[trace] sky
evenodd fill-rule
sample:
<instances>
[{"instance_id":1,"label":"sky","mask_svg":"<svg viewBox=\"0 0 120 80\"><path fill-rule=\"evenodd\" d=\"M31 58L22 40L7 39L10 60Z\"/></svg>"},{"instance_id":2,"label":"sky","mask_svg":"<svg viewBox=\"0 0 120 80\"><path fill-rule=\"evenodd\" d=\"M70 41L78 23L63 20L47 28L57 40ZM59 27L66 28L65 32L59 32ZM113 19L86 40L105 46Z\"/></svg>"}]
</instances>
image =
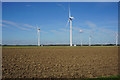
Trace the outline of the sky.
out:
<instances>
[{"instance_id":1,"label":"sky","mask_svg":"<svg viewBox=\"0 0 120 80\"><path fill-rule=\"evenodd\" d=\"M17 45L36 45L37 43L37 31L36 27L38 26L41 29L40 34L40 43L43 44L69 44L69 39L70 35L69 31L70 29L69 25L70 24L66 25L69 18L69 4L70 6L71 15L76 19L71 20L73 21L73 26L72 24L73 30L73 44L80 44L81 40L83 44L88 44L89 38L90 35L91 37L91 43L94 44L102 43L103 44L111 43L115 43L115 38L116 34L114 34L118 32L118 3L116 2L70 2L72 3L64 2L3 2L2 5L2 22L1 26L2 24L2 44Z\"/></svg>"},{"instance_id":2,"label":"sky","mask_svg":"<svg viewBox=\"0 0 120 80\"><path fill-rule=\"evenodd\" d=\"M68 1L73 2L119 2L120 0L0 0L3 2L70 2Z\"/></svg>"}]
</instances>

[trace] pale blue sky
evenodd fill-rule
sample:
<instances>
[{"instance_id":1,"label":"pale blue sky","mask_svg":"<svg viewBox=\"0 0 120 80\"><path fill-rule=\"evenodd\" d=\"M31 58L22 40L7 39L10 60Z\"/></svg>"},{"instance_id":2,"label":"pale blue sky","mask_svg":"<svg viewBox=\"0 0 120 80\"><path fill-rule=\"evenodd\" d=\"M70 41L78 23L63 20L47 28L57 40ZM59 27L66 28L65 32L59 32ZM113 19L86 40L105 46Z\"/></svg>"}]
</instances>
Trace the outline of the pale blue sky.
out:
<instances>
[{"instance_id":1,"label":"pale blue sky","mask_svg":"<svg viewBox=\"0 0 120 80\"><path fill-rule=\"evenodd\" d=\"M17 3L13 2L9 3L3 2L2 7L3 31L3 44L37 44L36 24L40 27L41 31L41 44L53 44L57 43L61 44L66 43L64 44L69 44L69 24L67 27L66 25L68 18L68 4L70 3L64 2L44 2L46 3L40 2L36 3L30 2L22 2ZM80 44L80 40L81 38L84 44L88 44L88 38L91 34L92 38L92 44L99 43L115 43L115 32L117 32L118 28L118 3L116 2L80 2L74 3L76 2L71 2L70 5L71 13L74 18L75 18L73 21L73 44ZM78 31L80 30L84 31L81 33Z\"/></svg>"},{"instance_id":2,"label":"pale blue sky","mask_svg":"<svg viewBox=\"0 0 120 80\"><path fill-rule=\"evenodd\" d=\"M120 1L120 0L0 0L3 2L71 2L69 1L74 2L116 2Z\"/></svg>"}]
</instances>

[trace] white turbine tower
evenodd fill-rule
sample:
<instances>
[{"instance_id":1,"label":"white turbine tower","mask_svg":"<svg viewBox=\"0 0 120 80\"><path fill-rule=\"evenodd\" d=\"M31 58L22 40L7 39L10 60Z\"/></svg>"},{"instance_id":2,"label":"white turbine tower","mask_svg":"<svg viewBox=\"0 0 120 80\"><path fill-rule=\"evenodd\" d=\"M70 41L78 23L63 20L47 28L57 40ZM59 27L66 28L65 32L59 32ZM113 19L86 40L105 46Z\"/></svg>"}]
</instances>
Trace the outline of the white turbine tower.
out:
<instances>
[{"instance_id":1,"label":"white turbine tower","mask_svg":"<svg viewBox=\"0 0 120 80\"><path fill-rule=\"evenodd\" d=\"M39 29L37 25L37 29L38 41L38 46L40 46L40 27Z\"/></svg>"},{"instance_id":2,"label":"white turbine tower","mask_svg":"<svg viewBox=\"0 0 120 80\"><path fill-rule=\"evenodd\" d=\"M116 31L116 47L118 44L118 35Z\"/></svg>"},{"instance_id":3,"label":"white turbine tower","mask_svg":"<svg viewBox=\"0 0 120 80\"><path fill-rule=\"evenodd\" d=\"M80 34L84 31L80 29L79 33L80 31ZM82 45L82 39L80 39L81 43L81 47Z\"/></svg>"},{"instance_id":4,"label":"white turbine tower","mask_svg":"<svg viewBox=\"0 0 120 80\"><path fill-rule=\"evenodd\" d=\"M74 17L71 17L70 11L70 7L69 9L69 18L67 24L70 22L70 46L72 46L72 19L74 19Z\"/></svg>"},{"instance_id":5,"label":"white turbine tower","mask_svg":"<svg viewBox=\"0 0 120 80\"><path fill-rule=\"evenodd\" d=\"M89 36L89 46L91 46L91 36Z\"/></svg>"},{"instance_id":6,"label":"white turbine tower","mask_svg":"<svg viewBox=\"0 0 120 80\"><path fill-rule=\"evenodd\" d=\"M81 40L81 47L82 45L82 38Z\"/></svg>"}]
</instances>

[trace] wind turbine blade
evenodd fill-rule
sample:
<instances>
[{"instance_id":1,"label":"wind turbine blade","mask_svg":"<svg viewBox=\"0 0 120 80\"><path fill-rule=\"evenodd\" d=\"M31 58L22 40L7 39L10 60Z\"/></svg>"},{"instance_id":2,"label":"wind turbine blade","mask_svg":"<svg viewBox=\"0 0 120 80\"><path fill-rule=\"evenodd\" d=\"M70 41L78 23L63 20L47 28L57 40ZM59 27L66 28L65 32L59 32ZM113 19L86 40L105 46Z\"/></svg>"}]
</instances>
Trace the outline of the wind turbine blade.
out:
<instances>
[{"instance_id":1,"label":"wind turbine blade","mask_svg":"<svg viewBox=\"0 0 120 80\"><path fill-rule=\"evenodd\" d=\"M71 17L70 10L70 6L69 9L69 17Z\"/></svg>"},{"instance_id":2,"label":"wind turbine blade","mask_svg":"<svg viewBox=\"0 0 120 80\"><path fill-rule=\"evenodd\" d=\"M66 25L67 26L70 20L69 18L68 21Z\"/></svg>"},{"instance_id":3,"label":"wind turbine blade","mask_svg":"<svg viewBox=\"0 0 120 80\"><path fill-rule=\"evenodd\" d=\"M39 34L38 31L38 26L36 24L37 32L37 36Z\"/></svg>"},{"instance_id":4,"label":"wind turbine blade","mask_svg":"<svg viewBox=\"0 0 120 80\"><path fill-rule=\"evenodd\" d=\"M36 29L38 33L38 27L36 23Z\"/></svg>"}]
</instances>

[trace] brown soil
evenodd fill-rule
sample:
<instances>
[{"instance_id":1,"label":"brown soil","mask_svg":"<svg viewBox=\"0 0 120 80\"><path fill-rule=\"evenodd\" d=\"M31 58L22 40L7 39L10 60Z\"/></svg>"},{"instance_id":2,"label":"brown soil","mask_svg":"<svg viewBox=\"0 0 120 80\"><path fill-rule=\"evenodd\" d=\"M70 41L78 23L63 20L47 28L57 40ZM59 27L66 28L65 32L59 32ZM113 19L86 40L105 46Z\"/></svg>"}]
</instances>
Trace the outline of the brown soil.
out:
<instances>
[{"instance_id":1,"label":"brown soil","mask_svg":"<svg viewBox=\"0 0 120 80\"><path fill-rule=\"evenodd\" d=\"M3 48L2 58L3 65L2 72L3 78L91 78L105 76L117 75L118 73L118 48L116 47L79 47L75 48L59 47L60 48L52 47L46 47L44 48Z\"/></svg>"}]
</instances>

